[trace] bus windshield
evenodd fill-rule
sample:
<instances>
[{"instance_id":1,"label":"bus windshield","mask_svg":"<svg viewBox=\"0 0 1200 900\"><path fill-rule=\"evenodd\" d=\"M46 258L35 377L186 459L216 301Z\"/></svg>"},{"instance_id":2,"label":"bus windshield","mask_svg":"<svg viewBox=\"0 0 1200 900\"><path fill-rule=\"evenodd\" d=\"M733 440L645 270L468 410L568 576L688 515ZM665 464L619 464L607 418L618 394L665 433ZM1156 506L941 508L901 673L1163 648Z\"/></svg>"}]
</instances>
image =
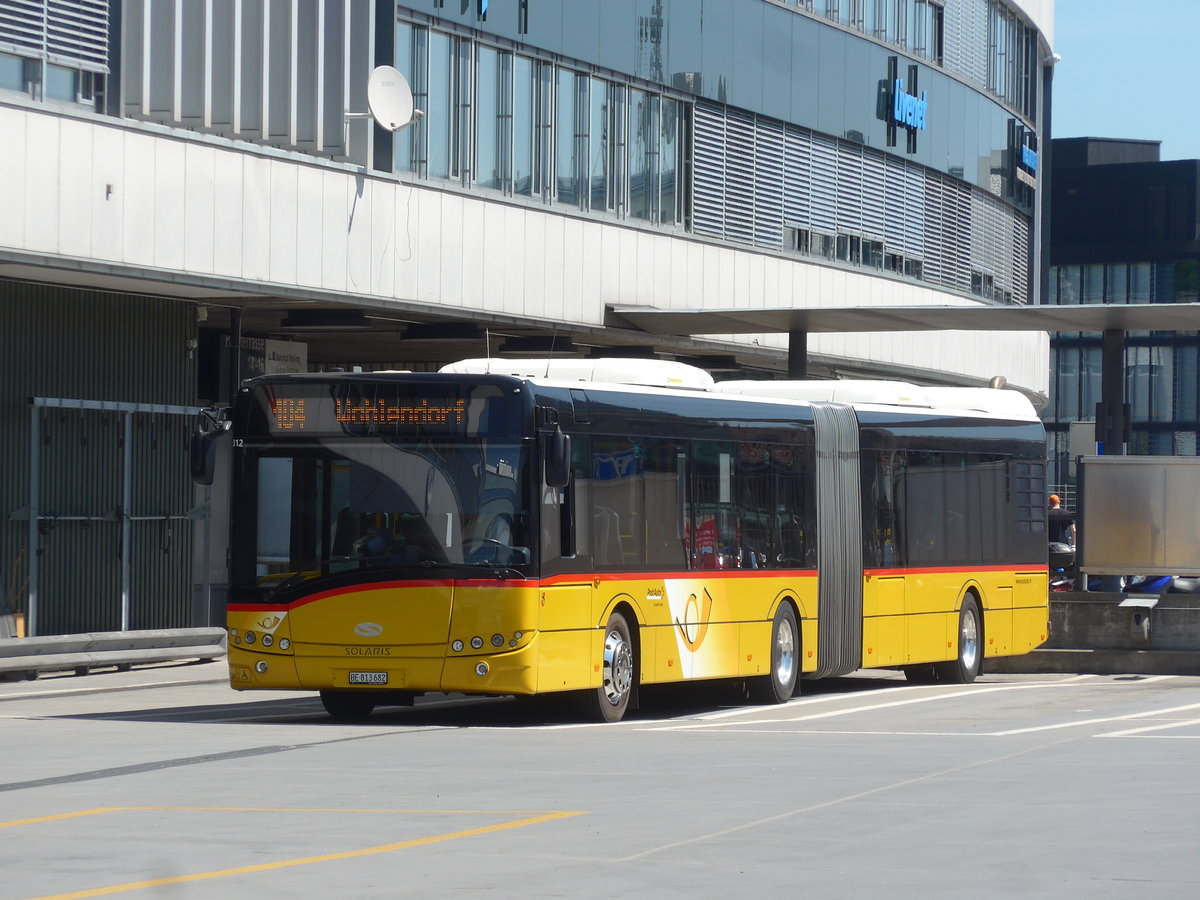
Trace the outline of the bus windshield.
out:
<instances>
[{"instance_id":1,"label":"bus windshield","mask_svg":"<svg viewBox=\"0 0 1200 900\"><path fill-rule=\"evenodd\" d=\"M433 570L449 570L449 577L480 577L474 569L524 575L532 564L527 479L529 443L507 440L408 441L378 438L333 438L302 444L246 446L243 488L234 501L235 540L242 548L252 541L256 552L242 554L233 574L234 601L275 600L283 592L302 586L306 592L328 586L384 579L438 577Z\"/></svg>"}]
</instances>

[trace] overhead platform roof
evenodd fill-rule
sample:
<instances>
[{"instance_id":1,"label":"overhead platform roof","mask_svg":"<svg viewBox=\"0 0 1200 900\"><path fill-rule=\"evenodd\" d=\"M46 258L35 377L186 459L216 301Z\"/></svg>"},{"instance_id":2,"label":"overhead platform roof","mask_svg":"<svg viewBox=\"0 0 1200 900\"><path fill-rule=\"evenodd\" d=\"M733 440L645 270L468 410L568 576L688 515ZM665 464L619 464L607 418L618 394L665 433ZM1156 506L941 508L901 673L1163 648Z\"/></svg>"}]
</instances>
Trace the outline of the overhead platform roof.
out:
<instances>
[{"instance_id":1,"label":"overhead platform roof","mask_svg":"<svg viewBox=\"0 0 1200 900\"><path fill-rule=\"evenodd\" d=\"M641 306L610 306L611 325L625 324L655 335L771 333L836 333L918 331L1041 331L1045 332L1164 331L1200 331L1200 303L1175 304L999 306L967 305L945 306L889 306L824 308L667 310Z\"/></svg>"}]
</instances>

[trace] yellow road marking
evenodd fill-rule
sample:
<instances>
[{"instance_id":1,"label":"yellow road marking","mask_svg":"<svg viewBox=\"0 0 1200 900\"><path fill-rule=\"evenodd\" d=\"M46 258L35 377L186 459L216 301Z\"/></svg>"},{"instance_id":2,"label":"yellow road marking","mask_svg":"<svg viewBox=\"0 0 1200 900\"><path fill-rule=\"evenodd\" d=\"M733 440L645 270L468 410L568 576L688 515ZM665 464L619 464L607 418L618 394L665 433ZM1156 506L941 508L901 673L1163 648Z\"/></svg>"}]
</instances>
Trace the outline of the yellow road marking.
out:
<instances>
[{"instance_id":1,"label":"yellow road marking","mask_svg":"<svg viewBox=\"0 0 1200 900\"><path fill-rule=\"evenodd\" d=\"M52 815L5 822L0 822L0 828L37 824L46 822L81 817L123 810L125 807L107 807Z\"/></svg>"},{"instance_id":2,"label":"yellow road marking","mask_svg":"<svg viewBox=\"0 0 1200 900\"><path fill-rule=\"evenodd\" d=\"M44 896L35 900L73 900L107 895L122 892L281 869L310 864L376 855L463 838L478 836L581 815L583 811L558 811L542 813L512 821L356 850L283 860L268 863L126 883L87 890ZM463 814L487 815L524 814L516 811L474 810L390 810L194 807L110 807L0 823L1 828L120 811L309 812L362 813Z\"/></svg>"}]
</instances>

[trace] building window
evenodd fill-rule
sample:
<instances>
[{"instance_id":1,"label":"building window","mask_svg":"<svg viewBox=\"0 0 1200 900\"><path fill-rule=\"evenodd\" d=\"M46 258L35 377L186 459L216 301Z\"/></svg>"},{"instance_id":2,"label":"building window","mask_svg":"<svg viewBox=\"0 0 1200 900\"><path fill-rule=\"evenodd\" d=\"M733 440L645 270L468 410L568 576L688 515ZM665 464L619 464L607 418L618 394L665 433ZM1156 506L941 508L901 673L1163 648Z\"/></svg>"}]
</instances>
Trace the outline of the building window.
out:
<instances>
[{"instance_id":1,"label":"building window","mask_svg":"<svg viewBox=\"0 0 1200 900\"><path fill-rule=\"evenodd\" d=\"M972 283L971 290L973 294L980 296L986 299L992 299L994 295L994 279L992 275L972 270Z\"/></svg>"},{"instance_id":2,"label":"building window","mask_svg":"<svg viewBox=\"0 0 1200 900\"><path fill-rule=\"evenodd\" d=\"M609 190L609 154L610 150L609 131L609 96L612 86L606 81L592 77L590 87L588 149L588 167L590 202L590 208L594 210L606 210Z\"/></svg>"},{"instance_id":3,"label":"building window","mask_svg":"<svg viewBox=\"0 0 1200 900\"><path fill-rule=\"evenodd\" d=\"M679 136L683 124L681 113L685 105L671 98L662 98L660 123L661 133L659 156L659 220L661 224L674 225L682 219L681 202L682 194L679 190L679 175L682 170L683 142Z\"/></svg>"},{"instance_id":4,"label":"building window","mask_svg":"<svg viewBox=\"0 0 1200 900\"><path fill-rule=\"evenodd\" d=\"M26 62L22 58L0 53L0 89L16 91L27 91L25 68Z\"/></svg>"},{"instance_id":5,"label":"building window","mask_svg":"<svg viewBox=\"0 0 1200 900\"><path fill-rule=\"evenodd\" d=\"M407 23L397 22L395 34L395 66L407 79L412 89L415 108L423 111L427 109L427 98L424 92L424 78L418 78L418 68L415 61L418 57L417 30ZM394 170L399 171L413 171L418 157L417 146L418 136L423 133L424 125L422 121L397 133L394 142ZM421 29L422 37L425 29Z\"/></svg>"},{"instance_id":6,"label":"building window","mask_svg":"<svg viewBox=\"0 0 1200 900\"><path fill-rule=\"evenodd\" d=\"M513 58L512 125L512 191L514 195L530 197L537 194L534 183L535 121L534 117L536 88L534 61L527 57L517 56Z\"/></svg>"},{"instance_id":7,"label":"building window","mask_svg":"<svg viewBox=\"0 0 1200 900\"><path fill-rule=\"evenodd\" d=\"M836 258L852 265L859 265L862 261L862 239L854 235L839 234L836 239Z\"/></svg>"},{"instance_id":8,"label":"building window","mask_svg":"<svg viewBox=\"0 0 1200 900\"><path fill-rule=\"evenodd\" d=\"M586 142L586 131L581 116L581 89L586 91L587 79L569 70L559 68L557 72L556 141L555 168L555 199L562 204L578 207L581 201L580 182L580 146Z\"/></svg>"},{"instance_id":9,"label":"building window","mask_svg":"<svg viewBox=\"0 0 1200 900\"><path fill-rule=\"evenodd\" d=\"M629 158L629 217L650 221L655 220L654 208L658 192L655 184L659 149L658 101L642 90L629 90L630 123Z\"/></svg>"},{"instance_id":10,"label":"building window","mask_svg":"<svg viewBox=\"0 0 1200 900\"><path fill-rule=\"evenodd\" d=\"M455 70L452 45L455 40L447 35L431 31L428 44L428 111L422 123L426 125L427 137L427 175L432 178L450 178L457 166L452 164L455 132L453 111L455 79Z\"/></svg>"},{"instance_id":11,"label":"building window","mask_svg":"<svg viewBox=\"0 0 1200 900\"><path fill-rule=\"evenodd\" d=\"M477 50L476 76L477 80L475 108L476 112L476 142L475 182L482 187L498 190L503 189L510 120L505 99L505 88L511 56L481 45Z\"/></svg>"}]
</instances>

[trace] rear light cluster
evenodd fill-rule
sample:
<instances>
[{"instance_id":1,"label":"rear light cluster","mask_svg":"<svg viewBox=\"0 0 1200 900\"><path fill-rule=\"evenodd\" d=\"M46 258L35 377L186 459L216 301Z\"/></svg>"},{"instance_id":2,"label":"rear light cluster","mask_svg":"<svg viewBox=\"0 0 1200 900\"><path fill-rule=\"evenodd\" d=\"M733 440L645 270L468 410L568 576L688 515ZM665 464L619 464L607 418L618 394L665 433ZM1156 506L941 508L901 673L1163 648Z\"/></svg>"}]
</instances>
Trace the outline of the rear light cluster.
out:
<instances>
[{"instance_id":1,"label":"rear light cluster","mask_svg":"<svg viewBox=\"0 0 1200 900\"><path fill-rule=\"evenodd\" d=\"M504 648L506 641L509 649L516 648L526 634L517 630L509 639L497 632L490 637L490 643L493 648L498 649ZM482 636L476 635L469 640L469 647L474 650L482 650L485 644L485 640ZM468 643L460 639L455 639L451 644L452 651L456 653L463 652Z\"/></svg>"},{"instance_id":2,"label":"rear light cluster","mask_svg":"<svg viewBox=\"0 0 1200 900\"><path fill-rule=\"evenodd\" d=\"M229 633L234 644L250 646L258 643L264 648L276 647L280 651L290 651L291 643L288 638L280 638L277 642L272 634L262 634L261 637L251 630L241 633L236 629L230 629Z\"/></svg>"}]
</instances>

